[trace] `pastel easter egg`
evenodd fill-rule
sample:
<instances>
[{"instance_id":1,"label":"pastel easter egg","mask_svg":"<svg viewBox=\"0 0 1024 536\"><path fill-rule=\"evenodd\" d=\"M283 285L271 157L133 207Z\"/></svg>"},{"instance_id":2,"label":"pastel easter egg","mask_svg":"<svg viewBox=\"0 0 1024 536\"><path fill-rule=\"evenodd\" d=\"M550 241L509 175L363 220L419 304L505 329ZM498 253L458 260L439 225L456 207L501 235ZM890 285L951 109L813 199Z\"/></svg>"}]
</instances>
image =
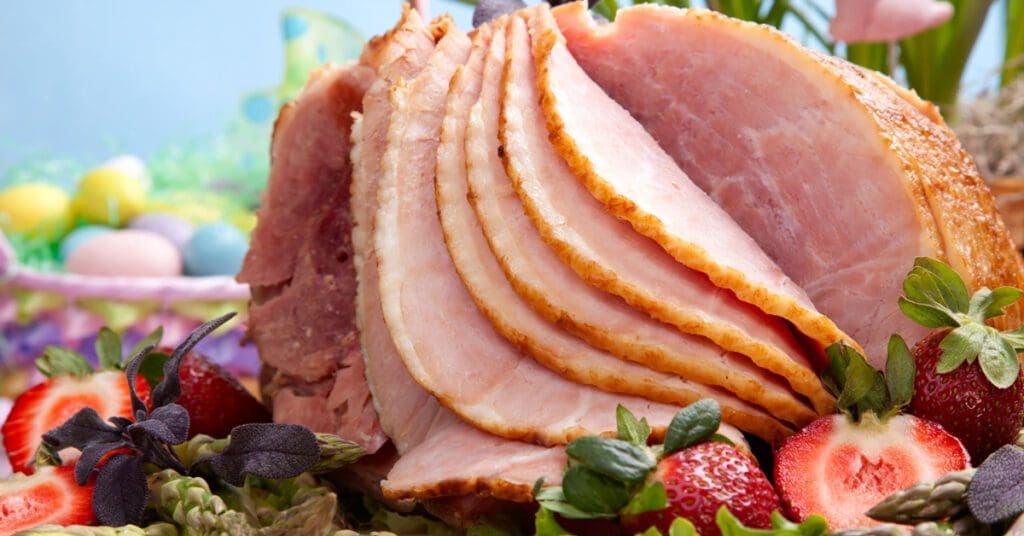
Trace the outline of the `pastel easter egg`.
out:
<instances>
[{"instance_id":1,"label":"pastel easter egg","mask_svg":"<svg viewBox=\"0 0 1024 536\"><path fill-rule=\"evenodd\" d=\"M215 222L198 228L186 246L184 252L185 269L187 274L197 276L234 275L238 273L245 255L248 249L248 242L244 234L235 227L229 224L221 222Z\"/></svg>"},{"instance_id":2,"label":"pastel easter egg","mask_svg":"<svg viewBox=\"0 0 1024 536\"><path fill-rule=\"evenodd\" d=\"M113 169L121 172L139 181L145 190L150 190L152 183L151 175L144 161L135 155L127 154L116 156L108 160L99 166L101 168Z\"/></svg>"},{"instance_id":3,"label":"pastel easter egg","mask_svg":"<svg viewBox=\"0 0 1024 536\"><path fill-rule=\"evenodd\" d=\"M105 168L97 168L86 174L79 183L73 202L75 214L89 223L119 227L125 224L141 212L145 203L145 191L141 182L137 179L117 169Z\"/></svg>"},{"instance_id":4,"label":"pastel easter egg","mask_svg":"<svg viewBox=\"0 0 1024 536\"><path fill-rule=\"evenodd\" d=\"M181 252L183 250L195 231L194 225L190 222L173 214L161 213L149 213L138 216L129 223L129 228L153 232L162 236L174 244Z\"/></svg>"},{"instance_id":5,"label":"pastel easter egg","mask_svg":"<svg viewBox=\"0 0 1024 536\"><path fill-rule=\"evenodd\" d=\"M66 261L71 253L86 242L97 236L114 231L110 227L95 225L88 225L72 230L61 242L59 249L59 256L62 261Z\"/></svg>"},{"instance_id":6,"label":"pastel easter egg","mask_svg":"<svg viewBox=\"0 0 1024 536\"><path fill-rule=\"evenodd\" d=\"M147 231L131 229L115 231L96 236L82 244L69 255L64 265L68 272L93 276L157 277L170 277L180 275L182 271L182 258L177 248L169 241L158 234Z\"/></svg>"},{"instance_id":7,"label":"pastel easter egg","mask_svg":"<svg viewBox=\"0 0 1024 536\"><path fill-rule=\"evenodd\" d=\"M71 222L71 211L69 197L63 190L53 185L44 183L24 183L10 188L0 193L0 227L4 232L23 234L32 238L40 237L49 240L57 240L67 232Z\"/></svg>"}]
</instances>

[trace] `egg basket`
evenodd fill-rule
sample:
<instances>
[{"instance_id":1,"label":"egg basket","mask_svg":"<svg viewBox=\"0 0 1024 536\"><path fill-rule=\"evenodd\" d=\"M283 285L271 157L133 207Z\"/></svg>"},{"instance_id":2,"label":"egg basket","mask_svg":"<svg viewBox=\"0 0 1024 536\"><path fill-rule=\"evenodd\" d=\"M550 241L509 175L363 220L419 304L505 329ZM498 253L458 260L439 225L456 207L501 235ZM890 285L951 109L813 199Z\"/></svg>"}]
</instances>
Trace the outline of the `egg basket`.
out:
<instances>
[{"instance_id":1,"label":"egg basket","mask_svg":"<svg viewBox=\"0 0 1024 536\"><path fill-rule=\"evenodd\" d=\"M227 276L191 277L103 277L40 271L18 263L10 243L0 231L0 397L16 393L33 381L33 363L47 345L56 345L77 350L95 363L95 336L100 327L107 326L121 334L128 347L159 326L164 330L163 343L174 346L201 322L230 311L245 312L249 296L248 287ZM196 349L241 378L254 377L258 371L258 359L254 346L244 344L243 320L241 315L202 342Z\"/></svg>"}]
</instances>

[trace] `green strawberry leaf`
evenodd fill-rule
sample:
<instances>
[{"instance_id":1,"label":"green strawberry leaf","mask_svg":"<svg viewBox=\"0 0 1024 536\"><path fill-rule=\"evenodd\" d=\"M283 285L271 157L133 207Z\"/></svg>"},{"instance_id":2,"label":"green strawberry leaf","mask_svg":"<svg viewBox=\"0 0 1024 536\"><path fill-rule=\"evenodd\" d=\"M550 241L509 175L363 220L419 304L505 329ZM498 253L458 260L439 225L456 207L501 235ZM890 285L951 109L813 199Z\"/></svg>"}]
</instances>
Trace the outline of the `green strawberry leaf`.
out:
<instances>
[{"instance_id":1,"label":"green strawberry leaf","mask_svg":"<svg viewBox=\"0 0 1024 536\"><path fill-rule=\"evenodd\" d=\"M1015 330L1002 333L1003 338L1006 339L1017 352L1024 351L1024 325Z\"/></svg>"},{"instance_id":2,"label":"green strawberry leaf","mask_svg":"<svg viewBox=\"0 0 1024 536\"><path fill-rule=\"evenodd\" d=\"M1020 290L1013 287L1004 286L991 290L984 287L979 290L971 297L969 309L969 316L983 322L988 319L1000 316L1004 314L1004 308L1019 300L1024 293Z\"/></svg>"},{"instance_id":3,"label":"green strawberry leaf","mask_svg":"<svg viewBox=\"0 0 1024 536\"><path fill-rule=\"evenodd\" d=\"M932 307L913 302L903 297L898 298L898 306L905 315L916 323L925 327L931 328L954 327L958 325L957 320L948 314L942 311Z\"/></svg>"},{"instance_id":4,"label":"green strawberry leaf","mask_svg":"<svg viewBox=\"0 0 1024 536\"><path fill-rule=\"evenodd\" d=\"M630 501L620 514L625 515L630 515L639 514L644 512L665 509L668 505L666 491L663 482L656 481L651 484L647 485L634 495Z\"/></svg>"},{"instance_id":5,"label":"green strawberry leaf","mask_svg":"<svg viewBox=\"0 0 1024 536\"><path fill-rule=\"evenodd\" d=\"M650 451L643 447L617 439L598 437L582 437L571 442L566 448L568 456L583 466L596 472L622 482L642 482L655 466L656 462Z\"/></svg>"},{"instance_id":6,"label":"green strawberry leaf","mask_svg":"<svg viewBox=\"0 0 1024 536\"><path fill-rule=\"evenodd\" d=\"M916 366L914 360L906 343L899 335L891 335L888 345L885 379L890 400L894 409L898 409L910 404L914 391L914 383L916 375Z\"/></svg>"},{"instance_id":7,"label":"green strawberry leaf","mask_svg":"<svg viewBox=\"0 0 1024 536\"><path fill-rule=\"evenodd\" d=\"M985 326L986 336L978 356L980 366L985 376L992 384L1001 389L1009 388L1018 378L1020 374L1020 364L1017 353L1010 343L996 329Z\"/></svg>"},{"instance_id":8,"label":"green strawberry leaf","mask_svg":"<svg viewBox=\"0 0 1024 536\"><path fill-rule=\"evenodd\" d=\"M538 536L573 536L563 529L557 522L552 511L543 505L538 511L535 518L535 534Z\"/></svg>"},{"instance_id":9,"label":"green strawberry leaf","mask_svg":"<svg viewBox=\"0 0 1024 536\"><path fill-rule=\"evenodd\" d=\"M634 415L624 406L619 404L616 410L617 426L619 439L638 445L645 445L651 433L651 429L645 418L638 421Z\"/></svg>"},{"instance_id":10,"label":"green strawberry leaf","mask_svg":"<svg viewBox=\"0 0 1024 536\"><path fill-rule=\"evenodd\" d=\"M859 419L861 414L870 411L882 416L891 408L891 404L886 381L881 372L873 368L857 350L843 342L838 342L826 348L826 354L829 358L829 364L823 378L837 393L837 408L846 412L855 420Z\"/></svg>"},{"instance_id":11,"label":"green strawberry leaf","mask_svg":"<svg viewBox=\"0 0 1024 536\"><path fill-rule=\"evenodd\" d=\"M965 362L973 362L979 354L988 336L986 327L979 323L971 322L957 328L948 333L939 344L942 354L939 359L936 372L943 374L953 371Z\"/></svg>"},{"instance_id":12,"label":"green strawberry leaf","mask_svg":"<svg viewBox=\"0 0 1024 536\"><path fill-rule=\"evenodd\" d=\"M668 536L698 536L695 526L688 520L684 518L676 518L669 527L669 532Z\"/></svg>"},{"instance_id":13,"label":"green strawberry leaf","mask_svg":"<svg viewBox=\"0 0 1024 536\"><path fill-rule=\"evenodd\" d=\"M952 268L938 260L920 256L915 261L913 269L909 272L903 283L904 296L899 299L899 305L904 314L921 325L932 328L947 327L957 327L960 323L960 318L969 311L970 300L966 287L961 277Z\"/></svg>"},{"instance_id":14,"label":"green strawberry leaf","mask_svg":"<svg viewBox=\"0 0 1024 536\"><path fill-rule=\"evenodd\" d=\"M159 352L150 352L143 360L139 369L139 375L146 379L149 385L152 386L159 384L162 380L164 375L163 370L164 365L170 357L168 354ZM133 355L138 352L133 352Z\"/></svg>"},{"instance_id":15,"label":"green strawberry leaf","mask_svg":"<svg viewBox=\"0 0 1024 536\"><path fill-rule=\"evenodd\" d=\"M101 370L116 370L120 368L122 363L122 342L119 335L107 327L102 327L98 334L95 343L95 350L98 360L99 366Z\"/></svg>"},{"instance_id":16,"label":"green strawberry leaf","mask_svg":"<svg viewBox=\"0 0 1024 536\"><path fill-rule=\"evenodd\" d=\"M61 375L70 375L82 377L92 374L94 370L85 357L78 353L61 347L51 345L45 347L43 355L35 360L36 368L45 376L50 377Z\"/></svg>"},{"instance_id":17,"label":"green strawberry leaf","mask_svg":"<svg viewBox=\"0 0 1024 536\"><path fill-rule=\"evenodd\" d=\"M562 488L565 497L570 504L585 512L592 513L613 515L628 504L630 500L629 490L623 482L608 477L581 465L573 465L564 473Z\"/></svg>"},{"instance_id":18,"label":"green strawberry leaf","mask_svg":"<svg viewBox=\"0 0 1024 536\"><path fill-rule=\"evenodd\" d=\"M534 494L535 499L541 507L551 511L556 512L564 517L574 519L583 519L614 518L615 514L603 514L585 511L570 503L564 494L563 487L559 486L544 488Z\"/></svg>"},{"instance_id":19,"label":"green strawberry leaf","mask_svg":"<svg viewBox=\"0 0 1024 536\"><path fill-rule=\"evenodd\" d=\"M159 326L131 348L127 355L130 356L134 356L143 349L149 346L159 347L163 336L163 327Z\"/></svg>"},{"instance_id":20,"label":"green strawberry leaf","mask_svg":"<svg viewBox=\"0 0 1024 536\"><path fill-rule=\"evenodd\" d=\"M812 515L802 523L796 524L786 519L777 511L772 512L772 529L762 529L746 528L723 504L716 514L716 522L720 529L722 536L825 536L829 534L827 522L821 515Z\"/></svg>"},{"instance_id":21,"label":"green strawberry leaf","mask_svg":"<svg viewBox=\"0 0 1024 536\"><path fill-rule=\"evenodd\" d=\"M707 439L717 432L721 421L721 409L717 402L711 399L704 399L693 403L679 411L672 420L667 430L664 445L664 453L667 455L698 443Z\"/></svg>"}]
</instances>

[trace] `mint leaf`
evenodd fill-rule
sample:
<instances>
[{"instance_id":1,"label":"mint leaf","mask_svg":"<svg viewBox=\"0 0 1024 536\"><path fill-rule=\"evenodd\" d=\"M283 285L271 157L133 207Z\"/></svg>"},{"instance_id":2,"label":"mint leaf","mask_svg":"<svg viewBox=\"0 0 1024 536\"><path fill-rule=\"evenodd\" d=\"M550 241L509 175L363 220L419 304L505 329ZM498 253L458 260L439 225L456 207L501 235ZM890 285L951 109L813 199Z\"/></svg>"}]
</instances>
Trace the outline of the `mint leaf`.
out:
<instances>
[{"instance_id":1,"label":"mint leaf","mask_svg":"<svg viewBox=\"0 0 1024 536\"><path fill-rule=\"evenodd\" d=\"M977 469L966 494L966 502L972 514L982 523L991 524L1010 519L1024 511L1024 450L1014 445L1006 445L991 454Z\"/></svg>"},{"instance_id":2,"label":"mint leaf","mask_svg":"<svg viewBox=\"0 0 1024 536\"><path fill-rule=\"evenodd\" d=\"M122 345L121 338L113 331L106 327L102 327L98 334L95 343L95 350L98 360L99 366L101 370L115 370L120 368L122 360Z\"/></svg>"},{"instance_id":3,"label":"mint leaf","mask_svg":"<svg viewBox=\"0 0 1024 536\"><path fill-rule=\"evenodd\" d=\"M985 326L984 330L986 335L978 356L980 366L985 376L992 384L1001 389L1009 388L1018 378L1020 373L1020 364L1017 353L1011 345L996 329Z\"/></svg>"},{"instance_id":4,"label":"mint leaf","mask_svg":"<svg viewBox=\"0 0 1024 536\"><path fill-rule=\"evenodd\" d=\"M629 492L624 483L596 472L581 465L572 465L565 473L562 486L563 492L568 502L585 512L603 514L614 514L627 505L630 499Z\"/></svg>"},{"instance_id":5,"label":"mint leaf","mask_svg":"<svg viewBox=\"0 0 1024 536\"><path fill-rule=\"evenodd\" d=\"M43 355L36 359L35 363L38 370L47 377L62 375L70 375L80 377L88 376L95 371L82 354L60 347L51 345L45 347Z\"/></svg>"},{"instance_id":6,"label":"mint leaf","mask_svg":"<svg viewBox=\"0 0 1024 536\"><path fill-rule=\"evenodd\" d=\"M564 530L557 522L552 511L543 506L538 511L535 517L535 534L538 536L573 536Z\"/></svg>"},{"instance_id":7,"label":"mint leaf","mask_svg":"<svg viewBox=\"0 0 1024 536\"><path fill-rule=\"evenodd\" d=\"M717 402L711 399L703 399L687 406L678 412L672 420L667 430L664 445L664 451L666 455L691 446L708 438L718 430L721 420L721 409Z\"/></svg>"},{"instance_id":8,"label":"mint leaf","mask_svg":"<svg viewBox=\"0 0 1024 536\"><path fill-rule=\"evenodd\" d=\"M937 366L938 373L943 374L953 371L966 361L973 362L979 354L987 337L986 328L983 324L971 322L957 328L948 333L939 344L942 354L939 359Z\"/></svg>"},{"instance_id":9,"label":"mint leaf","mask_svg":"<svg viewBox=\"0 0 1024 536\"><path fill-rule=\"evenodd\" d=\"M1004 286L991 290L984 287L979 290L971 297L969 309L969 315L981 322L991 318L1000 316L1004 314L1003 308L1019 300L1024 293L1015 287Z\"/></svg>"},{"instance_id":10,"label":"mint leaf","mask_svg":"<svg viewBox=\"0 0 1024 536\"><path fill-rule=\"evenodd\" d=\"M802 523L798 524L791 522L783 517L777 510L772 513L772 529L764 529L746 528L723 504L716 513L716 522L720 529L722 536L825 536L829 534L827 522L821 515L812 515Z\"/></svg>"},{"instance_id":11,"label":"mint leaf","mask_svg":"<svg viewBox=\"0 0 1024 536\"><path fill-rule=\"evenodd\" d=\"M664 509L668 506L666 491L663 482L656 481L651 484L647 485L634 495L622 512L622 515L630 515L639 514L644 512Z\"/></svg>"},{"instance_id":12,"label":"mint leaf","mask_svg":"<svg viewBox=\"0 0 1024 536\"><path fill-rule=\"evenodd\" d=\"M891 403L894 408L901 408L910 403L914 392L914 385L916 374L916 365L908 347L904 340L898 335L892 335L889 340L885 379L888 392Z\"/></svg>"},{"instance_id":13,"label":"mint leaf","mask_svg":"<svg viewBox=\"0 0 1024 536\"><path fill-rule=\"evenodd\" d=\"M677 518L672 523L669 528L668 536L698 536L695 526L688 520L684 518Z\"/></svg>"},{"instance_id":14,"label":"mint leaf","mask_svg":"<svg viewBox=\"0 0 1024 536\"><path fill-rule=\"evenodd\" d=\"M566 448L567 455L582 465L599 473L623 482L638 482L643 481L655 466L655 460L647 449L622 440L598 437L582 437L570 443Z\"/></svg>"},{"instance_id":15,"label":"mint leaf","mask_svg":"<svg viewBox=\"0 0 1024 536\"><path fill-rule=\"evenodd\" d=\"M619 404L616 410L617 426L619 439L638 445L645 445L651 432L650 427L645 418L638 421L634 415L624 406Z\"/></svg>"}]
</instances>

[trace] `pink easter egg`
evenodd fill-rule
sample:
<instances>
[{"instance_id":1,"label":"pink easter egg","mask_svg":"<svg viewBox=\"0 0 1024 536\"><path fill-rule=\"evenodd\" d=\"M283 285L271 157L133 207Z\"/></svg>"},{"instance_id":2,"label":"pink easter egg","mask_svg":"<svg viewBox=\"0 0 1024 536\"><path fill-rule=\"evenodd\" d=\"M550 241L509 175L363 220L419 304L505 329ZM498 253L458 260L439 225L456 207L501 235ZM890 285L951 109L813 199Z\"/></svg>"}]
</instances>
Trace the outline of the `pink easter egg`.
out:
<instances>
[{"instance_id":1,"label":"pink easter egg","mask_svg":"<svg viewBox=\"0 0 1024 536\"><path fill-rule=\"evenodd\" d=\"M68 272L93 276L152 277L169 277L182 275L182 259L178 248L167 239L153 232L129 229L107 233L92 238L75 249L65 261L65 267Z\"/></svg>"}]
</instances>

